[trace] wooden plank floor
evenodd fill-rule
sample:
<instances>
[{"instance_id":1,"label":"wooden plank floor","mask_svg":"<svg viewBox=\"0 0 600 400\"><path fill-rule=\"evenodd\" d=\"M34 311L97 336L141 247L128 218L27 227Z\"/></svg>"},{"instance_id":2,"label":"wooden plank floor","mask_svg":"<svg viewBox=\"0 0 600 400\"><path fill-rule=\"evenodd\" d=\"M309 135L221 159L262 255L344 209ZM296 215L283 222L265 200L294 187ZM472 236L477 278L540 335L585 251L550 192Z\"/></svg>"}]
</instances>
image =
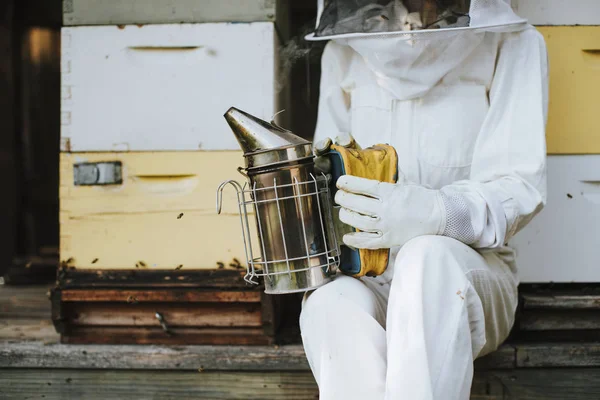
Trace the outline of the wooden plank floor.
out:
<instances>
[{"instance_id":1,"label":"wooden plank floor","mask_svg":"<svg viewBox=\"0 0 600 400\"><path fill-rule=\"evenodd\" d=\"M192 399L284 399L305 400L318 398L318 390L310 372L237 372L160 371L94 370L16 369L0 370L0 399L19 399L72 400L144 399L171 399L175 400Z\"/></svg>"},{"instance_id":2,"label":"wooden plank floor","mask_svg":"<svg viewBox=\"0 0 600 400\"><path fill-rule=\"evenodd\" d=\"M62 345L49 319L50 306L46 295L47 287L20 287L0 286L0 399L239 399L318 399L318 391L300 344L281 346L160 346L138 345ZM476 375L473 383L472 400L496 400L519 399L532 400L553 399L576 400L600 399L600 342L563 342L559 343L512 343L504 345L500 350L476 362Z\"/></svg>"},{"instance_id":3,"label":"wooden plank floor","mask_svg":"<svg viewBox=\"0 0 600 400\"><path fill-rule=\"evenodd\" d=\"M310 372L304 371L287 372L237 371L209 371L101 370L39 369L0 369L0 399L88 399L92 400L121 399L284 399L310 400L318 398L318 389ZM600 369L563 369L521 369L478 372L474 380L471 400L587 400L600 398Z\"/></svg>"}]
</instances>

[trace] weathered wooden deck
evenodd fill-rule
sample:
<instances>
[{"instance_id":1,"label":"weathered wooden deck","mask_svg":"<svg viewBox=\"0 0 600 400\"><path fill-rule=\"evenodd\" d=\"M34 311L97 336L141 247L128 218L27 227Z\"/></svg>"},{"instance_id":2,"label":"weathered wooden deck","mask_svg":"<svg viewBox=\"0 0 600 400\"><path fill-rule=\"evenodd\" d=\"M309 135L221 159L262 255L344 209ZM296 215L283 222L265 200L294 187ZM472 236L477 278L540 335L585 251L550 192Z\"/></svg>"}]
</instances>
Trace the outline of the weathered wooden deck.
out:
<instances>
[{"instance_id":1,"label":"weathered wooden deck","mask_svg":"<svg viewBox=\"0 0 600 400\"><path fill-rule=\"evenodd\" d=\"M0 399L44 398L49 399L311 399L318 398L318 392L300 344L281 346L161 346L139 345L64 345L58 343L59 339L50 320L50 304L46 296L47 287L0 286ZM600 399L600 343L589 339L581 342L558 341L553 342L511 341L493 354L478 361L471 399L485 400L516 399Z\"/></svg>"}]
</instances>

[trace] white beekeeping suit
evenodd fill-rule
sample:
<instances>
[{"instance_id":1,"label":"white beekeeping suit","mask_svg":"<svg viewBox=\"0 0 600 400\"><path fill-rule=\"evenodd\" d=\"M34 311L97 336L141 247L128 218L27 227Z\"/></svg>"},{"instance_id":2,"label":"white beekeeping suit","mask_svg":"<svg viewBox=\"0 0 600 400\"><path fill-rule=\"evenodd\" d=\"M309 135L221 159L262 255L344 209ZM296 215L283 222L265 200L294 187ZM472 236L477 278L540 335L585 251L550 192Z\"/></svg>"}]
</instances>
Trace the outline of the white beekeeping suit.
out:
<instances>
[{"instance_id":1,"label":"white beekeeping suit","mask_svg":"<svg viewBox=\"0 0 600 400\"><path fill-rule=\"evenodd\" d=\"M357 248L392 248L387 271L376 278L343 276L305 296L300 322L305 351L320 390L320 399L353 399L468 400L473 373L473 360L496 349L511 331L517 302L517 278L514 251L505 244L540 211L546 200L545 129L548 96L546 48L541 34L514 14L505 0L416 0L396 1L335 0L320 2L318 27L308 40L331 39L323 53L320 102L315 140L351 134L363 148L380 142L392 145L397 150L400 175L397 185L344 176L339 179L336 202L344 207L339 218L361 231L344 236L344 243Z\"/></svg>"}]
</instances>

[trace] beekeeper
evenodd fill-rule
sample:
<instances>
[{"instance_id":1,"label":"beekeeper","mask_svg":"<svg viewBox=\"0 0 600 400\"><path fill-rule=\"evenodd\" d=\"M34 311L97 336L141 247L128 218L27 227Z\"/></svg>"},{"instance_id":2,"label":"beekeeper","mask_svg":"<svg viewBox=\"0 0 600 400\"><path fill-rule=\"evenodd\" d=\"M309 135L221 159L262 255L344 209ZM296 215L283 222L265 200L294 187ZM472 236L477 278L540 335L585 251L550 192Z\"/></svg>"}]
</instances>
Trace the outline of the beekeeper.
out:
<instances>
[{"instance_id":1,"label":"beekeeper","mask_svg":"<svg viewBox=\"0 0 600 400\"><path fill-rule=\"evenodd\" d=\"M392 249L386 271L377 277L356 278L344 275L305 296L300 322L305 352L320 389L320 399L382 399L439 400L468 399L473 375L473 360L496 349L508 335L515 317L518 280L514 252L506 243L542 209L546 199L545 128L548 100L546 47L541 35L513 12L507 0L319 0L317 27L308 40L329 40L323 54L318 119L314 142L352 135L361 148L384 142L396 148L398 160L398 182L386 183L345 175L338 180L335 201L341 206L340 219L358 230L343 237L344 244L359 249Z\"/></svg>"}]
</instances>

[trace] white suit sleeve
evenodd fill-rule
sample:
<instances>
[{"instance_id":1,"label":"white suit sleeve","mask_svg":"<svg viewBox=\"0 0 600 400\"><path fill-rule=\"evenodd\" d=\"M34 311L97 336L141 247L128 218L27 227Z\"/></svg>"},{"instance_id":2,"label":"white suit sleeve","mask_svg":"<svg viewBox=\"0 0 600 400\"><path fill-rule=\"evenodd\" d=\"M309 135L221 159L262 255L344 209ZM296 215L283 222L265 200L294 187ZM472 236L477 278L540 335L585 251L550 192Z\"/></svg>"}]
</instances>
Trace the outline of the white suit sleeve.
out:
<instances>
[{"instance_id":1,"label":"white suit sleeve","mask_svg":"<svg viewBox=\"0 0 600 400\"><path fill-rule=\"evenodd\" d=\"M548 71L546 47L542 36L535 29L531 28L521 32L504 34L499 47L495 72L489 95L490 106L476 143L469 180L457 182L441 189L446 211L446 227L444 235L455 237L477 248L494 248L502 246L540 211L546 202L546 154L545 131L548 102Z\"/></svg>"},{"instance_id":2,"label":"white suit sleeve","mask_svg":"<svg viewBox=\"0 0 600 400\"><path fill-rule=\"evenodd\" d=\"M321 140L328 138L335 139L335 137L344 134L350 133L350 124L351 120L350 111L350 95L342 89L342 83L347 72L352 56L352 51L349 47L330 41L326 46L323 53L321 63L321 72L320 91L317 122L313 141L316 143Z\"/></svg>"}]
</instances>

